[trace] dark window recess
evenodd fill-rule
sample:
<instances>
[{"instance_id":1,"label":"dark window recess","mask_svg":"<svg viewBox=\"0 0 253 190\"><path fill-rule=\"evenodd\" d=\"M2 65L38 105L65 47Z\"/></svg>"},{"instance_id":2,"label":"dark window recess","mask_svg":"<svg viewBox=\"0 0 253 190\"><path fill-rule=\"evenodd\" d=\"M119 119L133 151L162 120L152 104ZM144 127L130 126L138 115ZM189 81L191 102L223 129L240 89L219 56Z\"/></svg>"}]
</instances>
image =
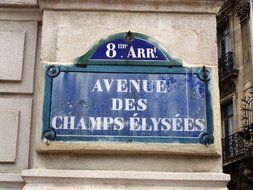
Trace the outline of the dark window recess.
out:
<instances>
[{"instance_id":1,"label":"dark window recess","mask_svg":"<svg viewBox=\"0 0 253 190\"><path fill-rule=\"evenodd\" d=\"M230 102L224 105L222 105L222 111L221 109L222 113L222 136L225 137L229 136L233 134L234 125L233 120L233 103L231 100Z\"/></svg>"},{"instance_id":2,"label":"dark window recess","mask_svg":"<svg viewBox=\"0 0 253 190\"><path fill-rule=\"evenodd\" d=\"M218 26L217 33L218 31L218 36L219 54L218 65L219 63L219 81L221 82L227 79L231 80L231 77L237 77L239 72L234 66L234 54L231 50L231 40L230 36L231 36L229 28L229 20L227 17L223 17L219 20L218 24L221 23Z\"/></svg>"},{"instance_id":3,"label":"dark window recess","mask_svg":"<svg viewBox=\"0 0 253 190\"><path fill-rule=\"evenodd\" d=\"M217 33L218 43L219 49L219 57L222 57L227 53L231 51L231 43L230 34L229 25L229 21L227 17L223 17L218 20Z\"/></svg>"},{"instance_id":4,"label":"dark window recess","mask_svg":"<svg viewBox=\"0 0 253 190\"><path fill-rule=\"evenodd\" d=\"M220 82L221 82L226 79L232 78L236 78L238 76L239 72L239 70L234 68L234 53L232 52L227 52L227 53L223 55L223 56L219 58L218 62L219 66L219 78ZM225 49L224 52L226 51Z\"/></svg>"}]
</instances>

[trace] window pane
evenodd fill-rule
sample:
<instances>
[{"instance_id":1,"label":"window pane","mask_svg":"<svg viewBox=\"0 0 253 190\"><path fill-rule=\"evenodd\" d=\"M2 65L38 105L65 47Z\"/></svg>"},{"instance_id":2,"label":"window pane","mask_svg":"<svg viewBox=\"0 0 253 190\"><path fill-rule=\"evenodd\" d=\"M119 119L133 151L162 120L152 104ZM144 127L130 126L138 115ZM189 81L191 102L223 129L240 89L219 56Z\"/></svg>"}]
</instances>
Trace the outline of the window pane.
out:
<instances>
[{"instance_id":1,"label":"window pane","mask_svg":"<svg viewBox=\"0 0 253 190\"><path fill-rule=\"evenodd\" d=\"M233 134L233 117L230 117L228 120L228 127L227 125L228 129L228 133L227 136L229 136Z\"/></svg>"},{"instance_id":2,"label":"window pane","mask_svg":"<svg viewBox=\"0 0 253 190\"><path fill-rule=\"evenodd\" d=\"M227 105L227 116L232 116L233 114L233 106L232 101L231 103Z\"/></svg>"},{"instance_id":3,"label":"window pane","mask_svg":"<svg viewBox=\"0 0 253 190\"><path fill-rule=\"evenodd\" d=\"M233 122L233 103L232 101L222 106L222 127L223 135L221 136L225 137L229 136L233 134L233 127L234 123Z\"/></svg>"}]
</instances>

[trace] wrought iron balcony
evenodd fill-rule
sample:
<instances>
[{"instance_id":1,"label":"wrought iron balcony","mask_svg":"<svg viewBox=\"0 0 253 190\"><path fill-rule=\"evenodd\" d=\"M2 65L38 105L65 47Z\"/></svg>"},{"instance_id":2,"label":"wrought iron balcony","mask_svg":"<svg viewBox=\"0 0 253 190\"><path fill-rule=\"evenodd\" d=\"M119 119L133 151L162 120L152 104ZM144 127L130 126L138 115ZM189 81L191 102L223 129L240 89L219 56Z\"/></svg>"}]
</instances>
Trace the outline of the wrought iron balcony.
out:
<instances>
[{"instance_id":1,"label":"wrought iron balcony","mask_svg":"<svg viewBox=\"0 0 253 190\"><path fill-rule=\"evenodd\" d=\"M253 150L253 124L251 124L246 130L240 131L234 134L223 139L222 140L223 160L223 165L225 165L241 160L250 156L252 156Z\"/></svg>"},{"instance_id":2,"label":"wrought iron balcony","mask_svg":"<svg viewBox=\"0 0 253 190\"><path fill-rule=\"evenodd\" d=\"M229 52L227 53L222 57L218 59L219 67L219 78L220 82L230 77L237 77L239 72L237 68L236 70L234 67L234 54L233 52Z\"/></svg>"}]
</instances>

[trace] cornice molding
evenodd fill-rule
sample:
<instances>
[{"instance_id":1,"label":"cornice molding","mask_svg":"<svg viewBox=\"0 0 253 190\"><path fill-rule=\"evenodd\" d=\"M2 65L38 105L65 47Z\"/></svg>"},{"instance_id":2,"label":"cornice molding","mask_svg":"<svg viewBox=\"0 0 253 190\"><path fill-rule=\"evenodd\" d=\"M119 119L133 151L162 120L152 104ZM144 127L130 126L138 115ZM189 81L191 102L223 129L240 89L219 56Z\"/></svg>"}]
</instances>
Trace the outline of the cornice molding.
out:
<instances>
[{"instance_id":1,"label":"cornice molding","mask_svg":"<svg viewBox=\"0 0 253 190\"><path fill-rule=\"evenodd\" d=\"M24 8L38 7L38 3L37 0L1 0L0 3L0 7L26 7Z\"/></svg>"},{"instance_id":2,"label":"cornice molding","mask_svg":"<svg viewBox=\"0 0 253 190\"><path fill-rule=\"evenodd\" d=\"M240 24L241 23L249 19L250 15L250 4L249 0L246 0L242 2L237 9L237 16L238 16L240 20Z\"/></svg>"},{"instance_id":3,"label":"cornice molding","mask_svg":"<svg viewBox=\"0 0 253 190\"><path fill-rule=\"evenodd\" d=\"M99 11L115 11L138 12L175 12L198 13L205 13L218 14L219 9L223 2L223 0L159 0L155 1L151 0L136 0L132 1L126 0L63 0L59 1L45 0L39 0L39 5L41 9L47 9L70 10L76 10Z\"/></svg>"},{"instance_id":4,"label":"cornice molding","mask_svg":"<svg viewBox=\"0 0 253 190\"><path fill-rule=\"evenodd\" d=\"M0 20L17 21L42 21L42 14L40 9L36 8L14 8L0 7Z\"/></svg>"}]
</instances>

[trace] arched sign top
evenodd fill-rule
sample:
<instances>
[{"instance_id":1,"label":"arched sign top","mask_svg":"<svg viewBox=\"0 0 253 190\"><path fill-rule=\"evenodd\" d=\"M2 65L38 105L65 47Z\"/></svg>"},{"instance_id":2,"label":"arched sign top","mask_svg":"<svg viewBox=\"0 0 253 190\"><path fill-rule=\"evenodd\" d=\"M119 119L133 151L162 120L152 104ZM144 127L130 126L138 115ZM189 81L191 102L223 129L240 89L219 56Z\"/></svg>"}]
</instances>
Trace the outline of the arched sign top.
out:
<instances>
[{"instance_id":1,"label":"arched sign top","mask_svg":"<svg viewBox=\"0 0 253 190\"><path fill-rule=\"evenodd\" d=\"M167 66L171 67L175 66L179 67L182 66L182 61L176 58L173 58L157 41L150 37L146 35L138 33L133 33L129 31L125 33L119 33L108 36L102 39L91 48L87 53L80 57L75 60L75 65L79 66L86 65L134 65Z\"/></svg>"}]
</instances>

